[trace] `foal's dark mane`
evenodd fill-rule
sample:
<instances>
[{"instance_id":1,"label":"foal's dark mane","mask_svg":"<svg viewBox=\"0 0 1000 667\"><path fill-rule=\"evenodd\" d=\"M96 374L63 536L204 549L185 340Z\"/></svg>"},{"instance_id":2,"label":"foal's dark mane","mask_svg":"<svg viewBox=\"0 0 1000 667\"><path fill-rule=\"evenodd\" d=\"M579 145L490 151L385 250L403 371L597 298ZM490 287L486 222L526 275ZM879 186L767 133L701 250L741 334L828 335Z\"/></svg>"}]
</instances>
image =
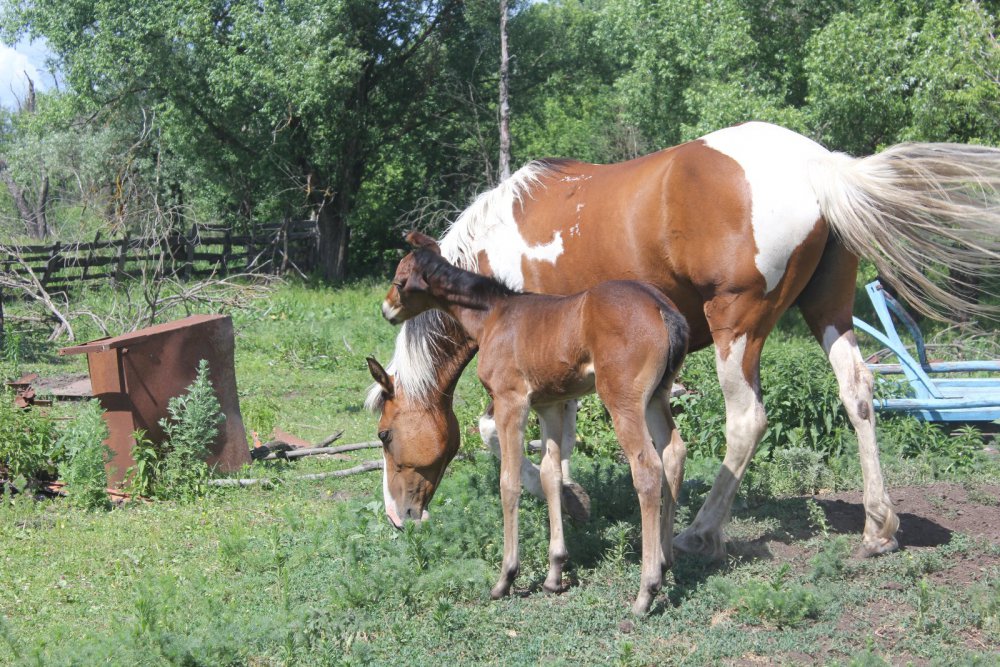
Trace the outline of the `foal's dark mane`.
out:
<instances>
[{"instance_id":1,"label":"foal's dark mane","mask_svg":"<svg viewBox=\"0 0 1000 667\"><path fill-rule=\"evenodd\" d=\"M498 298L507 298L521 293L508 287L496 279L459 268L451 264L437 253L422 248L414 251L416 267L424 277L432 293L437 294L447 294L454 303L467 307L485 310Z\"/></svg>"}]
</instances>

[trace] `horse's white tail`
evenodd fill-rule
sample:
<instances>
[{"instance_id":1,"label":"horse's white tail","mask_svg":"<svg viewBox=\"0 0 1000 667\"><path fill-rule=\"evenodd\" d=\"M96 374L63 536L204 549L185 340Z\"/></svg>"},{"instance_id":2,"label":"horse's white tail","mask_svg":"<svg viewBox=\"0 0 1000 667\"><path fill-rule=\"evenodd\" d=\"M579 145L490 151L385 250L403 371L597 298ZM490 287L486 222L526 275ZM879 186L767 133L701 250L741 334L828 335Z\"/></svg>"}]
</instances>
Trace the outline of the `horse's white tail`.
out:
<instances>
[{"instance_id":1,"label":"horse's white tail","mask_svg":"<svg viewBox=\"0 0 1000 667\"><path fill-rule=\"evenodd\" d=\"M911 306L936 318L950 313L975 312L996 317L999 310L993 305L971 304L956 294L955 288L964 286L969 277L995 272L1000 264L1000 149L980 146L942 143L913 143L896 145L876 155L858 159L835 153L810 168L810 177L824 217L849 251L874 262L882 275Z\"/></svg>"}]
</instances>

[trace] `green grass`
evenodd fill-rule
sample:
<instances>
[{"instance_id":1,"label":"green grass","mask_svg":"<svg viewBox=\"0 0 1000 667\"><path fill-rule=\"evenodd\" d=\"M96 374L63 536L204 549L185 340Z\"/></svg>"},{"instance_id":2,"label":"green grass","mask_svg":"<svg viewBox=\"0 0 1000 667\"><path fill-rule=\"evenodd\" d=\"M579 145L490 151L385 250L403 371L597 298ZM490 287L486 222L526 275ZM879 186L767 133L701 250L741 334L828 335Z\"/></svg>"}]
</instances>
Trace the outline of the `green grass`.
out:
<instances>
[{"instance_id":1,"label":"green grass","mask_svg":"<svg viewBox=\"0 0 1000 667\"><path fill-rule=\"evenodd\" d=\"M635 494L596 405L586 426L590 455L574 456L574 475L592 495L593 519L585 525L567 524L569 590L555 597L540 591L547 567L547 520L544 505L531 498L522 499L522 569L512 598L493 603L487 596L499 567L502 537L497 463L466 433L465 456L454 463L435 498L429 524L396 532L383 517L379 474L313 482L294 481L294 474L351 465L342 461L254 464L246 474L282 478L277 488L219 490L192 502L135 503L109 512L87 512L58 501L0 498L0 664L75 665L214 665L665 664L786 663L880 664L901 662L990 663L1000 640L1000 567L986 567L968 587L947 586L941 577L964 558L1000 563L1000 547L956 533L949 544L860 561L846 555L859 536L837 534L805 499L786 495L816 488L860 488L860 474L852 441L825 403L814 407L796 439L773 438L752 469L728 531L740 554L719 565L682 556L669 574L648 618L633 620L628 611L639 582L639 531ZM237 335L237 381L246 423L261 432L277 426L314 441L343 428L345 441L372 440L375 419L361 408L369 378L364 358L372 353L385 363L391 355L396 331L376 314L385 285L366 282L335 290L290 285L234 318ZM956 455L939 436L884 419L879 429L889 486L945 479L964 481L970 491L1000 480L995 462L953 465ZM692 450L678 522L683 527L695 514L718 467L713 368L695 358L684 381L703 391L686 416ZM771 401L780 401L824 362L814 342L792 333L769 344L764 377ZM25 341L20 367L45 374L86 371L82 357L60 358L32 338ZM473 374L465 374L457 405L463 431L474 424L485 398ZM753 546L772 541L790 546L794 556L755 554ZM819 448L815 457L801 449L806 442Z\"/></svg>"}]
</instances>

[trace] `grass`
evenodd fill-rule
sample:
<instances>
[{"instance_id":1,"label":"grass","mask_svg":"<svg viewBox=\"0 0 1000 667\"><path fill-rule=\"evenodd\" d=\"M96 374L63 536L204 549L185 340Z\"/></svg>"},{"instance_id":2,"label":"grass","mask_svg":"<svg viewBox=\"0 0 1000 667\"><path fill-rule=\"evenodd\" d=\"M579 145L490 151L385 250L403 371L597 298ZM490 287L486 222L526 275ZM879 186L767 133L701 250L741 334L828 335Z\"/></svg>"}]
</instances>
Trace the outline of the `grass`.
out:
<instances>
[{"instance_id":1,"label":"grass","mask_svg":"<svg viewBox=\"0 0 1000 667\"><path fill-rule=\"evenodd\" d=\"M246 474L285 478L276 489L219 490L192 502L137 503L108 512L87 512L58 501L0 498L0 664L112 665L602 664L617 665L823 662L845 664L925 662L988 664L1000 642L1000 547L956 533L948 544L860 561L847 555L859 536L837 534L814 505L789 493L826 488L859 488L858 459L823 403L795 439L773 439L755 464L729 530L737 554L721 564L681 556L648 618L633 620L628 611L640 578L637 505L627 469L613 454L597 405L587 426L592 455L574 457L574 475L593 497L593 519L585 525L567 523L570 589L556 597L540 591L547 566L547 518L541 502L522 500L522 569L513 598L491 603L487 594L498 570L502 539L497 466L472 435L442 484L426 525L395 532L384 519L378 474L314 482L296 482L289 473L331 469L351 462L307 461L254 466ZM314 441L343 428L345 441L371 440L375 421L361 406L369 378L363 357L372 354L387 362L396 332L375 313L385 286L365 281L337 291L290 285L247 312L234 313L237 336L237 379L245 422L265 435L274 425ZM982 496L981 485L1000 481L995 464L947 466L956 453L946 449L917 450L912 442L936 437L882 422L883 462L890 485L954 478ZM713 406L708 364L695 359L685 382L704 391L687 416L692 450L678 522L683 527L703 500L718 465L710 418L695 424L696 410ZM769 393L778 398L800 369L811 363L815 344L791 332L773 344ZM86 371L82 357L57 358L46 346L26 342L21 367L45 374ZM485 397L469 372L460 385L457 409L464 432L474 424ZM947 586L946 577L958 561L977 558L992 563L966 587ZM757 544L784 544L788 554L756 553ZM811 456L801 447L818 443L822 456ZM794 476L803 464L810 474Z\"/></svg>"}]
</instances>

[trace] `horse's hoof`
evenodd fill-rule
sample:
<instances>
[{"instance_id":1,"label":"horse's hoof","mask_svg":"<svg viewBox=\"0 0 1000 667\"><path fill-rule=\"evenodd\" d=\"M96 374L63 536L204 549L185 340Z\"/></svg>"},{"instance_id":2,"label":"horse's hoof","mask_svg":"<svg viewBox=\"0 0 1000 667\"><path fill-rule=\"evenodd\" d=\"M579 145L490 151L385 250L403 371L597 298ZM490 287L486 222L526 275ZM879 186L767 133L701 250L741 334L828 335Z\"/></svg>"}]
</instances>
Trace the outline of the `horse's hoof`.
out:
<instances>
[{"instance_id":1,"label":"horse's hoof","mask_svg":"<svg viewBox=\"0 0 1000 667\"><path fill-rule=\"evenodd\" d=\"M860 555L866 558L869 558L896 551L899 547L898 541L893 537L888 538L879 538L872 541L864 540L860 550Z\"/></svg>"},{"instance_id":2,"label":"horse's hoof","mask_svg":"<svg viewBox=\"0 0 1000 667\"><path fill-rule=\"evenodd\" d=\"M510 591L510 585L497 584L491 591L490 595L491 599L495 600L499 600L503 598L508 596Z\"/></svg>"},{"instance_id":3,"label":"horse's hoof","mask_svg":"<svg viewBox=\"0 0 1000 667\"><path fill-rule=\"evenodd\" d=\"M698 555L713 560L723 560L726 554L724 538L721 533L695 533L689 528L674 538L673 545L676 550L689 554Z\"/></svg>"},{"instance_id":4,"label":"horse's hoof","mask_svg":"<svg viewBox=\"0 0 1000 667\"><path fill-rule=\"evenodd\" d=\"M562 593L564 589L561 580L555 583L551 583L548 579L543 583L542 587L545 592L551 594L557 594Z\"/></svg>"},{"instance_id":5,"label":"horse's hoof","mask_svg":"<svg viewBox=\"0 0 1000 667\"><path fill-rule=\"evenodd\" d=\"M639 617L645 616L648 612L652 602L652 598L643 600L642 598L636 600L632 607L631 611L634 616Z\"/></svg>"},{"instance_id":6,"label":"horse's hoof","mask_svg":"<svg viewBox=\"0 0 1000 667\"><path fill-rule=\"evenodd\" d=\"M571 518L577 521L585 522L590 520L591 502L589 496L582 486L574 482L563 483L561 496L563 509Z\"/></svg>"}]
</instances>

